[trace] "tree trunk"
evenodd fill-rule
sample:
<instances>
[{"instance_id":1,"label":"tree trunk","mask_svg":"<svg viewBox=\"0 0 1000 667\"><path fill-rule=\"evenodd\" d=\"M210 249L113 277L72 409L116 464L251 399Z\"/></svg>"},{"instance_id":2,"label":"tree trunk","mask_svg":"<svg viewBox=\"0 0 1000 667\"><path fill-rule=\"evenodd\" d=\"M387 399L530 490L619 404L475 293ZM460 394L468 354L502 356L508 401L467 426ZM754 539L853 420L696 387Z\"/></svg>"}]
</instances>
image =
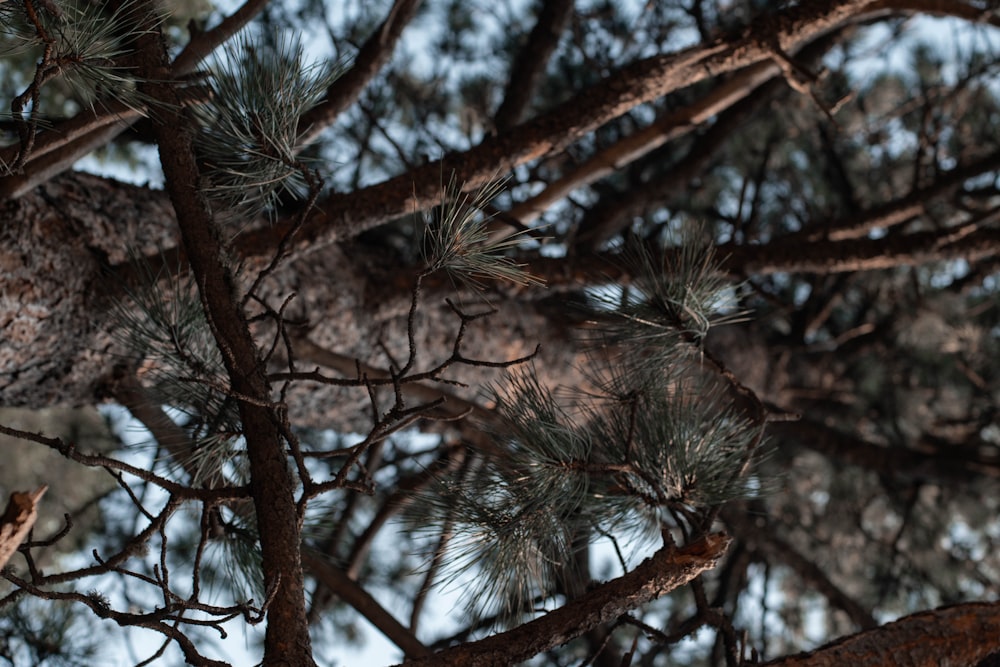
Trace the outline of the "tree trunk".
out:
<instances>
[{"instance_id":1,"label":"tree trunk","mask_svg":"<svg viewBox=\"0 0 1000 667\"><path fill-rule=\"evenodd\" d=\"M125 286L134 273L128 252L149 256L177 244L176 218L164 193L75 172L57 177L34 192L6 205L7 223L0 232L0 292L11 297L0 300L0 323L7 339L0 351L0 384L6 405L39 408L57 405L90 405L100 401L102 389L116 363L129 362L127 348L112 335L120 326L110 305L126 297ZM390 363L380 343L397 358L406 358L405 326L413 273L400 268L397 258L359 246L345 248L332 245L300 257L277 270L259 291L275 305L296 293L286 312L289 319L305 322L292 333L326 349L384 370ZM439 287L426 289L417 316L418 364L428 368L449 355L459 321L443 300L446 296L458 297L460 307L474 313L496 307L499 314L470 323L464 347L469 356L494 360L521 357L543 345L538 362L556 383L579 383L573 364L575 349L564 326L552 327L552 313L545 312L516 288L501 286L480 295L454 289L446 278ZM302 426L360 431L370 428L370 407L365 390L349 390L297 382L288 395L291 422ZM448 387L464 398L476 398L484 383L501 376L496 370L454 365L446 375L470 387ZM319 362L304 353L298 367L311 371ZM236 280L253 280L255 267L246 267ZM177 271L175 260L165 268Z\"/></svg>"}]
</instances>

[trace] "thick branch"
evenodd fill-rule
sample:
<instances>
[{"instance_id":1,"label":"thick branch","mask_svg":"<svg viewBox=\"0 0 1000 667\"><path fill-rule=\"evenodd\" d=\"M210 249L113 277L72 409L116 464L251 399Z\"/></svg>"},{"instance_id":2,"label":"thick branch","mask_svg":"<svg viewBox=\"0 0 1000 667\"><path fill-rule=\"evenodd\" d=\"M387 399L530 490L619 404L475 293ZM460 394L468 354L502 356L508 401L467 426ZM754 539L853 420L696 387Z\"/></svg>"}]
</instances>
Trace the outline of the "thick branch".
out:
<instances>
[{"instance_id":1,"label":"thick branch","mask_svg":"<svg viewBox=\"0 0 1000 667\"><path fill-rule=\"evenodd\" d=\"M351 237L410 212L429 208L440 201L441 174L455 173L466 190L479 188L500 173L506 173L517 166L562 150L589 132L639 105L711 77L734 71L771 58L770 40L739 36L669 54L659 55L632 63L547 113L520 125L513 131L489 138L470 150L450 155L379 184L348 194L333 194L303 227L295 241L298 250ZM813 10L774 24L773 40L787 50L796 50L801 44L827 32L864 11L871 1L855 0L841 3L808 3ZM289 222L243 235L240 245L245 255L267 254L286 233Z\"/></svg>"},{"instance_id":2,"label":"thick branch","mask_svg":"<svg viewBox=\"0 0 1000 667\"><path fill-rule=\"evenodd\" d=\"M726 145L743 122L771 99L773 90L779 87L781 80L773 78L738 98L728 100L735 103L727 108L722 108L727 100L722 99L714 107L720 112L714 122L699 136L693 141L686 155L657 176L652 182L644 184L640 191L633 190L602 200L585 214L580 224L576 242L580 250L589 251L597 250L616 233L627 227L635 218L644 214L650 206L672 193L685 191L691 181L713 157L719 149ZM770 73L772 63L760 63L749 70L757 70L761 75Z\"/></svg>"},{"instance_id":3,"label":"thick branch","mask_svg":"<svg viewBox=\"0 0 1000 667\"><path fill-rule=\"evenodd\" d=\"M664 548L622 577L605 583L546 615L508 631L485 639L444 650L430 657L406 662L405 665L442 667L455 666L472 667L503 666L521 662L551 648L559 646L606 622L613 621L626 613L687 583L702 573L715 567L729 545L729 538L716 532L678 549Z\"/></svg>"},{"instance_id":4,"label":"thick branch","mask_svg":"<svg viewBox=\"0 0 1000 667\"><path fill-rule=\"evenodd\" d=\"M1000 229L982 227L980 222L974 229L954 228L908 234L891 234L881 239L845 239L837 242L824 240L808 242L777 239L768 244L762 253L761 246L736 246L728 244L719 247L720 256L725 257L724 266L734 272L744 275L786 272L822 274L873 270L916 265L952 259L965 259L971 262L1000 254Z\"/></svg>"},{"instance_id":5,"label":"thick branch","mask_svg":"<svg viewBox=\"0 0 1000 667\"><path fill-rule=\"evenodd\" d=\"M173 62L172 71L174 76L181 77L193 72L199 63L211 54L214 49L227 41L263 10L269 0L247 0L241 7L209 31L193 34L189 42Z\"/></svg>"},{"instance_id":6,"label":"thick branch","mask_svg":"<svg viewBox=\"0 0 1000 667\"><path fill-rule=\"evenodd\" d=\"M914 614L878 628L855 634L810 652L773 660L763 664L773 667L882 667L888 665L906 665L912 667L938 667L942 665L972 665L1000 649L1000 603L977 603L962 604Z\"/></svg>"},{"instance_id":7,"label":"thick branch","mask_svg":"<svg viewBox=\"0 0 1000 667\"><path fill-rule=\"evenodd\" d=\"M581 251L595 251L617 233L677 192L684 192L702 167L739 132L739 127L750 116L767 104L784 85L778 75L783 70L771 59L736 73L715 87L699 101L672 114L677 119L677 127L671 130L668 140L672 140L697 127L713 115L718 118L693 142L685 156L641 186L612 197L606 196L586 213L580 223L575 243ZM819 61L845 31L836 31L809 43L795 53L796 59L809 64Z\"/></svg>"},{"instance_id":8,"label":"thick branch","mask_svg":"<svg viewBox=\"0 0 1000 667\"><path fill-rule=\"evenodd\" d=\"M840 241L785 241L782 237L764 245L736 245L726 244L718 246L719 268L722 273L735 278L770 275L777 273L809 273L826 274L887 269L903 266L914 266L953 259L964 259L972 263L1000 255L1000 229L984 228L968 232L952 229L903 235L878 239L848 239ZM536 257L524 263L525 269L545 282L547 289L572 288L595 281L627 284L633 278L615 253L600 253L569 258Z\"/></svg>"},{"instance_id":9,"label":"thick branch","mask_svg":"<svg viewBox=\"0 0 1000 667\"><path fill-rule=\"evenodd\" d=\"M960 188L964 182L1000 168L1000 152L995 152L969 163L937 174L933 182L912 190L909 194L874 207L867 211L835 220L818 220L808 229L782 237L789 241L799 241L826 239L833 241L862 238L877 229L887 230L925 214L927 206L934 199L948 196Z\"/></svg>"},{"instance_id":10,"label":"thick branch","mask_svg":"<svg viewBox=\"0 0 1000 667\"><path fill-rule=\"evenodd\" d=\"M114 139L130 125L141 117L141 113L122 104L111 102L105 111L84 110L56 127L40 133L27 163L22 173L11 174L0 178L0 200L16 198L21 196L65 170L80 158ZM17 145L0 150L0 160L8 164L13 160L17 149Z\"/></svg>"},{"instance_id":11,"label":"thick branch","mask_svg":"<svg viewBox=\"0 0 1000 667\"><path fill-rule=\"evenodd\" d=\"M845 239L840 241L818 240L811 241L776 239L765 245L719 245L717 252L721 272L737 278L785 273L833 274L896 268L902 266L914 266L955 259L964 259L971 263L1000 256L1000 229L984 226L982 222L941 230L888 236L880 239ZM572 259L539 257L525 263L526 270L543 281L550 290L594 280L626 282L632 279L614 253L601 253ZM999 211L990 214L994 219L1000 215Z\"/></svg>"},{"instance_id":12,"label":"thick branch","mask_svg":"<svg viewBox=\"0 0 1000 667\"><path fill-rule=\"evenodd\" d=\"M560 36L573 10L574 0L545 0L542 4L536 23L524 47L519 54L512 68L503 101L496 114L494 123L498 132L507 132L519 122L544 71L551 55L558 44Z\"/></svg>"},{"instance_id":13,"label":"thick branch","mask_svg":"<svg viewBox=\"0 0 1000 667\"><path fill-rule=\"evenodd\" d=\"M691 105L665 115L647 127L627 137L598 153L571 171L551 183L539 194L514 206L508 213L523 224L529 224L549 207L569 194L572 190L592 183L611 174L668 142L687 134L709 119L753 94L755 108L760 102L755 101L762 97L758 88L765 82L778 74L780 69L771 62L762 62L743 70L713 89L703 97ZM717 127L725 126L727 132L731 132L732 122L718 121ZM706 153L704 160L711 156L711 151L703 151L697 144L695 149L699 154ZM629 214L622 214L619 219L631 218ZM627 205L616 200L616 205Z\"/></svg>"},{"instance_id":14,"label":"thick branch","mask_svg":"<svg viewBox=\"0 0 1000 667\"><path fill-rule=\"evenodd\" d=\"M461 153L455 153L368 188L349 193L332 195L299 231L294 250L298 252L354 236L416 210L425 210L440 202L441 175L454 172L467 191L475 189L515 167L563 150L581 137L639 105L707 79L773 59L776 46L787 54L851 21L912 10L911 4L925 11L928 3L908 0L817 0L800 3L740 35L727 37L705 46L697 46L670 54L659 55L631 63L552 110ZM238 245L245 256L267 256L280 238L285 237L290 221L268 228L246 233ZM962 14L958 2L932 10L952 14Z\"/></svg>"},{"instance_id":15,"label":"thick branch","mask_svg":"<svg viewBox=\"0 0 1000 667\"><path fill-rule=\"evenodd\" d=\"M288 465L277 418L267 406L270 402L270 387L238 298L237 282L206 198L199 188L200 181L190 125L176 104L175 91L169 84L152 84L148 90L153 97L164 102L153 122L168 194L175 209L186 253L197 282L205 314L227 369L234 394L251 398L238 403L247 446L251 479L250 485L260 534L264 589L273 594L268 611L264 663L268 665L314 665L305 610L303 574L301 569L299 519L294 496L294 484ZM144 63L150 80L159 80L156 74L167 70L167 58L156 35L145 37Z\"/></svg>"},{"instance_id":16,"label":"thick branch","mask_svg":"<svg viewBox=\"0 0 1000 667\"><path fill-rule=\"evenodd\" d=\"M305 114L300 120L299 126L303 133L300 138L301 145L309 144L324 129L333 123L340 114L354 103L368 84L389 60L404 28L411 20L420 4L420 0L396 0L387 17L360 49L351 68L336 80L328 89L324 101Z\"/></svg>"},{"instance_id":17,"label":"thick branch","mask_svg":"<svg viewBox=\"0 0 1000 667\"><path fill-rule=\"evenodd\" d=\"M95 109L85 109L72 118L39 133L23 171L0 177L0 200L18 198L70 168L79 159L112 141L143 116L144 110L111 100L102 103L99 111ZM191 88L178 100L178 104L192 104L201 101L206 93L203 88ZM0 150L0 163L9 163L15 159L19 146L15 145Z\"/></svg>"}]
</instances>

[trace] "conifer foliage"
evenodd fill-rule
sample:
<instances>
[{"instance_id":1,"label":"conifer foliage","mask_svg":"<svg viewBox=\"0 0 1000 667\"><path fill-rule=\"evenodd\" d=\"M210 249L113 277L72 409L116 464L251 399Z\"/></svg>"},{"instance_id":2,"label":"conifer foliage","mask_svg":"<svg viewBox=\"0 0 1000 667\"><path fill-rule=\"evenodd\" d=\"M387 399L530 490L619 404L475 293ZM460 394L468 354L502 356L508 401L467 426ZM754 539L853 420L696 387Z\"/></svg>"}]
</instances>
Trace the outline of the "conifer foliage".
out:
<instances>
[{"instance_id":1,"label":"conifer foliage","mask_svg":"<svg viewBox=\"0 0 1000 667\"><path fill-rule=\"evenodd\" d=\"M874 0L595 2L282 2L11 0L0 4L7 143L0 149L2 404L33 409L65 404L114 405L144 430L109 452L91 450L72 433L34 432L0 422L0 433L108 476L113 484L83 504L100 508L99 522L54 521L45 506L76 479L16 479L0 528L4 586L0 593L0 662L45 665L99 664L131 651L135 664L238 665L219 638L253 636L247 647L262 665L325 665L360 654L360 619L384 636L402 662L432 665L652 665L833 664L845 658L860 664L975 664L998 651L996 478L1000 477L997 134L996 71L1000 16L990 2ZM145 173L145 186L72 170L75 163L103 173Z\"/></svg>"}]
</instances>

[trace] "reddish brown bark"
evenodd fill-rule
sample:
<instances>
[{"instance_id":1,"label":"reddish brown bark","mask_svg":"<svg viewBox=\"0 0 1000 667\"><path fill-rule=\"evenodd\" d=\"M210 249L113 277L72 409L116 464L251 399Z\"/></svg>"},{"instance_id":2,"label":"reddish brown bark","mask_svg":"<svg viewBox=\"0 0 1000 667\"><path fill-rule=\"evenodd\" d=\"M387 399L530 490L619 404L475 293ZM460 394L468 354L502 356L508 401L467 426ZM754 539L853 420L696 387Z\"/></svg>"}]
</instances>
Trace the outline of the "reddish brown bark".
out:
<instances>
[{"instance_id":1,"label":"reddish brown bark","mask_svg":"<svg viewBox=\"0 0 1000 667\"><path fill-rule=\"evenodd\" d=\"M721 38L711 44L632 62L564 103L508 132L489 138L467 151L450 155L373 186L351 193L331 195L296 237L295 251L303 251L352 237L415 210L424 210L440 202L441 175L454 172L466 190L473 190L517 166L563 150L584 135L641 104L705 80L776 58L776 47L789 54L845 24L875 15L912 11L925 11L951 15L984 14L964 3L931 3L926 0L854 0L848 1L817 0L800 3L756 26L749 33ZM247 256L266 256L287 231L289 222L247 234L241 239L240 250Z\"/></svg>"},{"instance_id":2,"label":"reddish brown bark","mask_svg":"<svg viewBox=\"0 0 1000 667\"><path fill-rule=\"evenodd\" d=\"M331 564L326 560L312 553L303 553L303 560L313 575L331 593L350 605L382 632L402 650L406 656L416 658L430 656L432 652L418 640L415 635L386 610L369 594L340 568Z\"/></svg>"},{"instance_id":3,"label":"reddish brown bark","mask_svg":"<svg viewBox=\"0 0 1000 667\"><path fill-rule=\"evenodd\" d=\"M883 667L890 665L901 667L969 667L997 651L1000 645L1000 603L967 603L914 614L872 630L861 632L809 652L774 660L763 664L773 667Z\"/></svg>"},{"instance_id":4,"label":"reddish brown bark","mask_svg":"<svg viewBox=\"0 0 1000 667\"><path fill-rule=\"evenodd\" d=\"M15 492L11 494L6 509L0 518L0 568L4 567L28 535L38 517L37 506L48 487L43 486L32 492Z\"/></svg>"},{"instance_id":5,"label":"reddish brown bark","mask_svg":"<svg viewBox=\"0 0 1000 667\"><path fill-rule=\"evenodd\" d=\"M35 403L93 401L93 388L115 349L106 332L111 325L92 289L101 263L120 264L122 242L154 231L139 244L150 253L150 237L170 240L174 214L155 209L157 196L146 190L85 177L65 177L9 206L11 219L28 220L25 226L11 223L4 232L16 239L15 251L2 254L5 293L22 312L3 322L19 347L4 349L5 399ZM198 193L189 139L177 129L184 126L180 115L163 114L159 129L171 198L181 214L185 247L203 294L205 306L232 377L232 389L248 399L240 403L256 482L253 490L264 540L266 573L278 592L270 609L274 632L268 631L269 656L296 642L299 659L308 649L298 610L301 600L301 569L297 566L297 520L282 441L268 404L270 388L236 297L240 277L234 275L223 255L210 218ZM607 120L665 92L693 82L701 67L714 73L752 61L755 67L770 68L773 56L766 40L735 39L719 51L719 43L699 54L686 52L676 56L661 56L627 68L574 101L525 125L517 136L501 136L460 155L360 192L334 196L302 237L313 249L436 201L442 169L456 166L472 187L505 165L520 164L561 149ZM972 259L998 253L1000 241L995 231L975 227L956 235L955 229L897 236L884 240L861 239L872 224L894 225L919 211L921 201L905 201L906 207L875 212L878 217L821 237L778 239L772 246L730 247L726 266L734 275L775 271L832 272L881 268L958 256ZM372 298L369 289L389 284L380 274L396 269L391 260L381 258L366 265L338 250L333 261L303 252L274 291L292 286L299 290L302 313L310 317L314 339L332 348L328 361L315 361L348 374L356 369L351 355L376 336L400 332L387 324L395 315L392 305L406 296L408 285L398 284ZM574 351L560 325L565 312L541 313L530 302L532 294L505 292L493 302L510 307L494 322L469 337L479 336L474 347L508 359L530 350L539 337L569 369ZM797 39L805 21L819 33L829 27L816 17L881 10L904 5L923 6L927 11L958 11L959 3L801 3L771 28L783 47ZM521 633L473 646L472 654L455 651L453 660L507 660L506 649L537 650L540 637L565 637L564 625L575 618L555 615ZM344 426L336 417L353 412L368 420L355 404L330 399L330 394L309 385L293 401L308 424ZM571 260L560 259L538 263L549 268L553 283L575 286L613 277L604 264L594 272L577 271ZM447 343L450 324L431 302L420 344ZM247 248L257 259L270 258L280 226L249 237ZM573 607L573 614L596 614L599 622L618 608ZM73 184L94 183L107 199L95 199L88 187ZM556 385L561 379L551 365L540 364ZM869 462L895 473L900 469L883 461ZM529 345L529 350L507 351L520 340ZM960 182L956 174L945 174L952 187ZM580 100L594 96L593 106L581 107ZM435 391L414 387L414 397ZM628 590L608 587L628 600ZM88 209L86 225L76 215Z\"/></svg>"},{"instance_id":6,"label":"reddish brown bark","mask_svg":"<svg viewBox=\"0 0 1000 667\"><path fill-rule=\"evenodd\" d=\"M651 57L628 65L572 99L509 132L487 139L469 151L447 156L382 183L351 194L331 196L303 228L296 240L296 248L300 250L351 237L414 210L424 210L440 201L441 174L455 173L466 190L478 188L500 173L507 173L516 166L562 150L587 133L641 104L715 76L740 69L772 57L773 43L793 52L809 39L823 34L855 16L860 16L871 3L857 0L851 2L807 2L808 8L763 28L768 34L722 40L706 47L696 46L679 52ZM267 254L287 229L284 224L245 235L240 244L241 250L250 255Z\"/></svg>"}]
</instances>

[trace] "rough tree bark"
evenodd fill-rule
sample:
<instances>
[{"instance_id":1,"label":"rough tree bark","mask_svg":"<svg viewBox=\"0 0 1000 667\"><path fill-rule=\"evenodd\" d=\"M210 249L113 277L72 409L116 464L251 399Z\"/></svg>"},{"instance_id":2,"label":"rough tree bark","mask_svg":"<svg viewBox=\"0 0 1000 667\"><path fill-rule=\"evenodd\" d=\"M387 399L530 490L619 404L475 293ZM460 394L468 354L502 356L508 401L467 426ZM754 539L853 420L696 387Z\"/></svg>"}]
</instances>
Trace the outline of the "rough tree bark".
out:
<instances>
[{"instance_id":1,"label":"rough tree bark","mask_svg":"<svg viewBox=\"0 0 1000 667\"><path fill-rule=\"evenodd\" d=\"M0 374L7 404L35 407L92 403L101 379L111 371L109 360L123 353L109 334L114 324L108 317L106 295L116 287L99 278L102 267L124 263L124 247L146 255L177 246L174 216L163 194L79 174L54 178L23 197L3 202L8 223L0 232L0 280L6 297L0 304L0 322L9 343L0 352ZM558 150L605 121L639 104L709 76L747 66L770 67L774 56L766 38L730 38L701 50L661 56L635 63L567 103L469 150L361 191L332 195L296 239L316 255L289 265L269 288L283 297L296 290L298 314L310 318L312 341L345 354L368 354L362 343L376 331L389 341L398 333L382 329L391 316L405 312L406 290L372 308L372 296L387 297L379 281L393 270L391 258L367 256L365 265L329 243L436 202L442 169L454 169L470 188L508 167ZM893 241L841 238L778 241L773 246L727 247L720 253L733 276L786 271L854 271L958 257L995 256L1000 250L995 231L976 228L955 239L952 232L905 236ZM849 20L898 11L928 11L977 18L974 5L888 0L879 2L808 3L767 29L787 53ZM519 332L530 331L556 366L569 367L572 355L559 354L561 329L550 339L550 321L525 305L492 300L505 311L484 330L483 348L504 352ZM615 267L583 257L570 261L539 260L531 267L553 286L601 276L614 280ZM244 234L238 242L246 258L266 262L289 225L280 224ZM325 390L301 396L307 401L300 414L317 426L329 416L330 394ZM943 176L947 186L990 170L995 158ZM427 341L447 341L450 323L427 317ZM413 5L402 2L384 26L390 42ZM885 224L894 212L878 210L864 224ZM920 191L894 208L913 211L913 197L936 194ZM346 402L344 412L359 407L364 401ZM508 356L517 356L531 350L526 346Z\"/></svg>"},{"instance_id":2,"label":"rough tree bark","mask_svg":"<svg viewBox=\"0 0 1000 667\"><path fill-rule=\"evenodd\" d=\"M840 667L847 664L853 667L882 667L889 665L904 667L970 667L996 651L996 637L1000 636L1000 603L966 603L913 614L878 628L855 634L809 652L770 661L763 664L770 667Z\"/></svg>"},{"instance_id":3,"label":"rough tree bark","mask_svg":"<svg viewBox=\"0 0 1000 667\"><path fill-rule=\"evenodd\" d=\"M314 664L306 614L304 581L301 560L301 518L296 504L295 487L280 426L282 418L272 406L272 392L262 357L253 338L240 298L241 292L217 222L203 190L193 142L194 125L177 102L176 89L169 83L161 83L169 63L159 33L154 31L141 37L143 72L152 83L147 85L152 98L161 103L152 121L169 198L175 210L184 248L200 293L203 309L227 370L233 395L237 397L250 468L250 486L259 531L267 615L263 664L272 667L307 667Z\"/></svg>"}]
</instances>

